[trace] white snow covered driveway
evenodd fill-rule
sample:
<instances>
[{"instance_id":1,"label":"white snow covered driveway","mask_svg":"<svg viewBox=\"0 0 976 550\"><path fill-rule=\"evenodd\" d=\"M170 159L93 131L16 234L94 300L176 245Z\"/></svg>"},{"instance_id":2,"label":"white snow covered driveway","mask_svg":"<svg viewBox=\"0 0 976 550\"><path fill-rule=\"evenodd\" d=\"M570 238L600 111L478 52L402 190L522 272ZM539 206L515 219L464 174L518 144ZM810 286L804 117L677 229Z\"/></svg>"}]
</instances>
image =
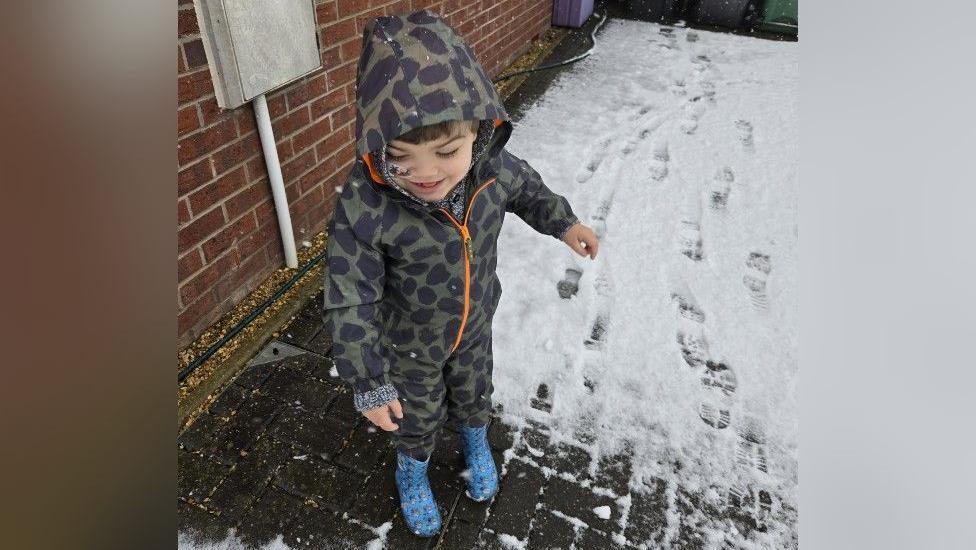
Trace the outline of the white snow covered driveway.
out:
<instances>
[{"instance_id":1,"label":"white snow covered driveway","mask_svg":"<svg viewBox=\"0 0 976 550\"><path fill-rule=\"evenodd\" d=\"M518 123L508 148L531 163L553 190L568 197L578 216L603 236L597 261L580 260L561 242L537 234L512 215L500 239L499 270L504 292L494 325L495 401L503 407L505 420L523 428L519 440L528 453L507 453L506 469L516 460L541 465L544 472L590 488L598 496L614 495L612 506L565 515L582 525L605 519L614 541L638 547L774 548L796 547L798 490L797 346L798 44L625 21L610 21L598 35L596 53L565 72ZM544 451L531 445L528 433L545 433L548 446L586 451L590 470L573 473L545 467ZM633 456L628 488L605 491L596 475L601 457Z\"/></svg>"}]
</instances>

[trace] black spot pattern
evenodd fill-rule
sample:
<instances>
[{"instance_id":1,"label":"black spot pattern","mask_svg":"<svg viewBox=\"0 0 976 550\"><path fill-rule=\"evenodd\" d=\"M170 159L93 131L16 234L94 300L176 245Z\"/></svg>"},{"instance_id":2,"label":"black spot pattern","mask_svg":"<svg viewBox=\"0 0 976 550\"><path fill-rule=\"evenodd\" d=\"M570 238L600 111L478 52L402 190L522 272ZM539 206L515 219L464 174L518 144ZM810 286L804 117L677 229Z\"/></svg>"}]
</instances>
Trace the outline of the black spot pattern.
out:
<instances>
[{"instance_id":1,"label":"black spot pattern","mask_svg":"<svg viewBox=\"0 0 976 550\"><path fill-rule=\"evenodd\" d=\"M337 256L332 258L328 264L328 268L332 275L345 275L349 272L350 266L348 260L344 257Z\"/></svg>"},{"instance_id":2,"label":"black spot pattern","mask_svg":"<svg viewBox=\"0 0 976 550\"><path fill-rule=\"evenodd\" d=\"M410 36L417 39L430 53L438 55L446 54L448 52L447 47L443 40L428 28L419 27L409 32Z\"/></svg>"},{"instance_id":3,"label":"black spot pattern","mask_svg":"<svg viewBox=\"0 0 976 550\"><path fill-rule=\"evenodd\" d=\"M438 285L448 280L450 274L443 264L438 263L433 265L433 266L428 273L426 280L428 285Z\"/></svg>"},{"instance_id":4,"label":"black spot pattern","mask_svg":"<svg viewBox=\"0 0 976 550\"><path fill-rule=\"evenodd\" d=\"M447 90L439 89L421 96L418 100L418 104L419 108L427 113L436 114L452 107L454 103L453 97Z\"/></svg>"},{"instance_id":5,"label":"black spot pattern","mask_svg":"<svg viewBox=\"0 0 976 550\"><path fill-rule=\"evenodd\" d=\"M447 79L449 75L448 68L442 64L436 64L426 67L425 67L418 72L418 79L420 83L426 86L434 85Z\"/></svg>"}]
</instances>

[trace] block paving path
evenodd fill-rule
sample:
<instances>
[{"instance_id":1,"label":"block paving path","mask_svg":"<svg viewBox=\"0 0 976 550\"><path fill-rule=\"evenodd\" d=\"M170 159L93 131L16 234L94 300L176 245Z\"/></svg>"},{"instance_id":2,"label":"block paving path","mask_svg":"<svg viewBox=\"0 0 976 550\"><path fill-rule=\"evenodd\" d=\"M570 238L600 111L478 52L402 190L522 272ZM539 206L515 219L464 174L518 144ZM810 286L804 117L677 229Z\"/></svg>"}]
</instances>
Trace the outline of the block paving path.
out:
<instances>
[{"instance_id":1,"label":"block paving path","mask_svg":"<svg viewBox=\"0 0 976 550\"><path fill-rule=\"evenodd\" d=\"M490 503L476 503L464 496L464 464L458 433L445 426L431 461L430 478L445 523L439 535L428 540L411 535L401 518L393 476L396 453L385 433L374 427L353 408L351 390L338 379L327 355L330 344L320 327L321 294L312 300L269 346L287 347L292 355L248 366L178 438L178 517L184 542L205 547L233 536L244 548L260 548L280 537L288 547L314 549L357 548L426 549L507 548L517 539L532 549L660 548L666 539L668 548L705 548L704 534L693 525L679 520L678 532L668 534L667 511L675 506L680 516L706 505L678 488L676 497L669 498L663 480L632 481L630 454L599 458L591 471L592 458L585 444L551 443L547 427L527 418L520 429L504 423L496 413L488 435L501 476L500 491ZM763 529L744 517L734 518L740 530ZM705 510L708 516L719 517L729 512Z\"/></svg>"}]
</instances>

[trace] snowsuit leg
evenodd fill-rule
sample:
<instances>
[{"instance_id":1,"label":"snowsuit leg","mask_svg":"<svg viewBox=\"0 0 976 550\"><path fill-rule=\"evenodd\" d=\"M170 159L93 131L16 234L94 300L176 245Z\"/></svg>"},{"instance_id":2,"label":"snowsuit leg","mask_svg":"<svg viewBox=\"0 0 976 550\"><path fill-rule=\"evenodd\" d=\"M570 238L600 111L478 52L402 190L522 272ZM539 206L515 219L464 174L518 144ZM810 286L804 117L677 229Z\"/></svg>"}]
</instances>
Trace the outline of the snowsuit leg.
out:
<instances>
[{"instance_id":1,"label":"snowsuit leg","mask_svg":"<svg viewBox=\"0 0 976 550\"><path fill-rule=\"evenodd\" d=\"M492 378L493 364L491 328L488 324L487 331L469 343L463 343L460 350L449 358L444 368L444 376L447 393L448 418L471 427L479 427L488 424L492 406L491 397L493 391Z\"/></svg>"},{"instance_id":2,"label":"snowsuit leg","mask_svg":"<svg viewBox=\"0 0 976 550\"><path fill-rule=\"evenodd\" d=\"M437 432L445 420L446 410L444 403L446 391L440 366L423 362L397 352L389 373L390 382L397 390L403 413L403 419L393 419L399 426L398 430L388 432L397 449L406 454L420 460L430 456L435 447Z\"/></svg>"},{"instance_id":3,"label":"snowsuit leg","mask_svg":"<svg viewBox=\"0 0 976 550\"><path fill-rule=\"evenodd\" d=\"M472 426L481 426L487 424L491 410L491 396L493 389L491 381L492 365L490 329L487 333L462 344L461 348L449 357L443 365L427 364L397 352L394 364L389 371L390 380L398 392L404 415L403 419L394 419L400 428L389 433L397 449L415 458L422 460L432 454L436 446L436 435L448 418Z\"/></svg>"}]
</instances>

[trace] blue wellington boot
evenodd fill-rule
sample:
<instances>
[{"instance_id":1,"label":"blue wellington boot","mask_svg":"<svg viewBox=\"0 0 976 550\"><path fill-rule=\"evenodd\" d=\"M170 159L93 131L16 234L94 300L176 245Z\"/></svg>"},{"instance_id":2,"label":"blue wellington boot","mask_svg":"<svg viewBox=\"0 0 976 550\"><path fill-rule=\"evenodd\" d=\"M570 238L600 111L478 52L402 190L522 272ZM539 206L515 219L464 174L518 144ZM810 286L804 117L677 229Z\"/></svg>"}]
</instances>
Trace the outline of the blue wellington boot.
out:
<instances>
[{"instance_id":1,"label":"blue wellington boot","mask_svg":"<svg viewBox=\"0 0 976 550\"><path fill-rule=\"evenodd\" d=\"M422 462L398 451L395 478L399 494L400 502L406 524L411 531L421 537L433 537L441 527L442 522L438 507L434 499L427 474L429 458Z\"/></svg>"},{"instance_id":2,"label":"blue wellington boot","mask_svg":"<svg viewBox=\"0 0 976 550\"><path fill-rule=\"evenodd\" d=\"M461 425L460 430L463 450L469 474L467 481L467 496L473 500L479 502L491 499L496 493L498 489L498 477L496 468L487 439L487 425L475 428Z\"/></svg>"}]
</instances>

